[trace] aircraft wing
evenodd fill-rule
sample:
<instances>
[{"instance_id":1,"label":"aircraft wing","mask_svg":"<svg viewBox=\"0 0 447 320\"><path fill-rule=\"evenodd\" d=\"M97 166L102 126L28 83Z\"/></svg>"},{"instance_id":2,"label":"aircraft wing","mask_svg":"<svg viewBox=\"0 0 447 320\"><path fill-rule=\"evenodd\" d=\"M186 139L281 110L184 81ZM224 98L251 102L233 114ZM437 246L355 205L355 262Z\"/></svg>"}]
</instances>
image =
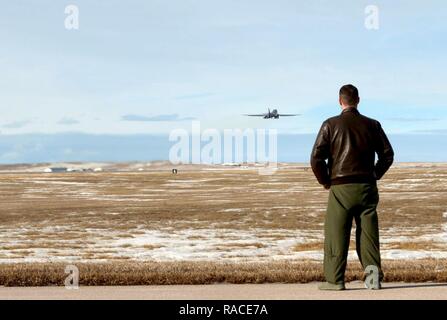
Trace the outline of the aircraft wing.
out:
<instances>
[{"instance_id":1,"label":"aircraft wing","mask_svg":"<svg viewBox=\"0 0 447 320\"><path fill-rule=\"evenodd\" d=\"M262 117L266 115L267 114L243 114L246 116L262 116Z\"/></svg>"}]
</instances>

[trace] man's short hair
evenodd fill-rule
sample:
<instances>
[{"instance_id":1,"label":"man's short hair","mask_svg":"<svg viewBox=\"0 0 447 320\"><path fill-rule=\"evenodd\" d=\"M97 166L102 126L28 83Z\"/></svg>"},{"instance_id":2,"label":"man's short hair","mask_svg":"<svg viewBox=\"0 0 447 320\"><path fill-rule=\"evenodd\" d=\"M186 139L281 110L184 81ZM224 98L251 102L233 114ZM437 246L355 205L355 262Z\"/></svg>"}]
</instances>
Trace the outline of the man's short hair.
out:
<instances>
[{"instance_id":1,"label":"man's short hair","mask_svg":"<svg viewBox=\"0 0 447 320\"><path fill-rule=\"evenodd\" d=\"M339 93L341 99L343 103L349 106L357 106L359 102L359 96L358 89L354 86L352 84L348 84L341 87Z\"/></svg>"}]
</instances>

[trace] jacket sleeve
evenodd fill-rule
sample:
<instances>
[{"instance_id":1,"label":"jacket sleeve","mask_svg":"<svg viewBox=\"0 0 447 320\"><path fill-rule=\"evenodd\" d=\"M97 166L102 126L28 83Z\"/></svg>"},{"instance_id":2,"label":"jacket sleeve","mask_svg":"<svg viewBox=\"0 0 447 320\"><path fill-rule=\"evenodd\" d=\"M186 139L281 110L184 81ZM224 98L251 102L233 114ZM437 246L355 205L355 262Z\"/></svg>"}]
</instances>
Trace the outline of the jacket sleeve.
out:
<instances>
[{"instance_id":1,"label":"jacket sleeve","mask_svg":"<svg viewBox=\"0 0 447 320\"><path fill-rule=\"evenodd\" d=\"M326 161L329 157L330 153L330 147L329 126L326 120L322 125L320 129L313 148L310 161L312 169L319 183L323 185L330 185L330 179L328 167Z\"/></svg>"},{"instance_id":2,"label":"jacket sleeve","mask_svg":"<svg viewBox=\"0 0 447 320\"><path fill-rule=\"evenodd\" d=\"M386 135L379 122L377 122L377 126L378 132L377 142L375 150L378 156L378 160L375 165L375 173L377 180L381 179L393 163L394 159L394 152L392 147Z\"/></svg>"}]
</instances>

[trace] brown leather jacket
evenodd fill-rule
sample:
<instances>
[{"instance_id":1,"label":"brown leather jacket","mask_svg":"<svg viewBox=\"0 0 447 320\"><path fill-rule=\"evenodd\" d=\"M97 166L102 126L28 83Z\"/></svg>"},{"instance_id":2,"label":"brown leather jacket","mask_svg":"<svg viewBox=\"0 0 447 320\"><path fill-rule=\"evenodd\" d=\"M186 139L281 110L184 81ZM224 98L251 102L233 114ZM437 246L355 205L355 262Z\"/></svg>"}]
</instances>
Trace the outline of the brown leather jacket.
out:
<instances>
[{"instance_id":1,"label":"brown leather jacket","mask_svg":"<svg viewBox=\"0 0 447 320\"><path fill-rule=\"evenodd\" d=\"M311 156L311 165L314 173L319 183L326 186L335 184L354 183L374 183L381 178L393 163L394 153L391 145L379 122L373 119L361 115L355 106L343 110L339 116L333 117L324 121L318 134ZM375 164L375 152L378 156L378 160Z\"/></svg>"}]
</instances>

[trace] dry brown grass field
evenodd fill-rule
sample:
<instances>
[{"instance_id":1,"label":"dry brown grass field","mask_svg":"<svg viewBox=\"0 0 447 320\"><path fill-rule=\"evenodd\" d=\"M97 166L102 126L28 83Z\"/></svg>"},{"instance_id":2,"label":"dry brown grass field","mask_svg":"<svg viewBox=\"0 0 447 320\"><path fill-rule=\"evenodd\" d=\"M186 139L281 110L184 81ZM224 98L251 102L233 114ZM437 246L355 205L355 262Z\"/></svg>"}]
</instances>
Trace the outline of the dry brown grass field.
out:
<instances>
[{"instance_id":1,"label":"dry brown grass field","mask_svg":"<svg viewBox=\"0 0 447 320\"><path fill-rule=\"evenodd\" d=\"M102 263L79 263L79 286L100 286L111 285L115 286L132 285L166 285L232 283L236 284L251 283L304 283L318 281L324 281L321 264L314 261L305 261L247 262L215 262L189 261L165 262L124 262ZM7 286L62 286L67 275L64 273L65 263L42 263L28 264L5 264L0 266L0 285ZM385 276L384 282L447 282L447 259L424 259L410 263L403 261L397 261L389 260L384 262ZM346 281L364 280L364 275L359 263L350 263L346 273Z\"/></svg>"},{"instance_id":2,"label":"dry brown grass field","mask_svg":"<svg viewBox=\"0 0 447 320\"><path fill-rule=\"evenodd\" d=\"M150 171L135 172L75 172L71 173L5 172L0 174L0 284L32 285L58 284L61 277L66 277L61 266L71 263L81 267L81 281L91 284L208 283L223 281L234 282L303 282L321 279L320 261L322 257L323 221L328 193L317 184L310 169L301 165L283 164L274 175L259 175L255 168L192 167L179 170L177 175L172 175L168 167ZM399 164L394 166L379 184L381 202L379 208L382 256L389 281L446 281L447 234L447 164ZM352 241L348 276L353 278L361 276Z\"/></svg>"}]
</instances>

